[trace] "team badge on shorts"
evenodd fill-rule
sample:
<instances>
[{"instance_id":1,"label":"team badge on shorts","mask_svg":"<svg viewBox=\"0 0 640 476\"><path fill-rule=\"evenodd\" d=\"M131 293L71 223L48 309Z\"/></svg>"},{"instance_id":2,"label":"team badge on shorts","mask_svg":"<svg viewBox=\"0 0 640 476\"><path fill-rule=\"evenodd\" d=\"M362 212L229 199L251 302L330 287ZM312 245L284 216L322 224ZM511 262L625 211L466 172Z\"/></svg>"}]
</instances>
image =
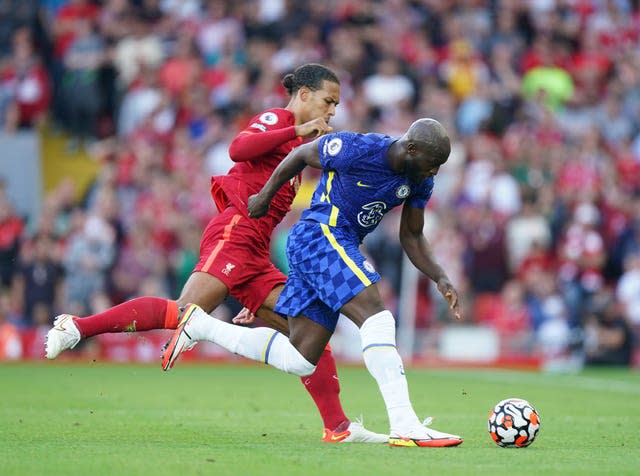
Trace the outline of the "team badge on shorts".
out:
<instances>
[{"instance_id":1,"label":"team badge on shorts","mask_svg":"<svg viewBox=\"0 0 640 476\"><path fill-rule=\"evenodd\" d=\"M235 265L231 263L227 263L225 267L221 270L224 275L229 276L232 270L236 267Z\"/></svg>"},{"instance_id":2,"label":"team badge on shorts","mask_svg":"<svg viewBox=\"0 0 640 476\"><path fill-rule=\"evenodd\" d=\"M375 269L373 265L367 260L366 259L363 263L363 266L367 272L371 273L375 273Z\"/></svg>"},{"instance_id":3,"label":"team badge on shorts","mask_svg":"<svg viewBox=\"0 0 640 476\"><path fill-rule=\"evenodd\" d=\"M271 112L265 112L260 116L259 120L263 123L269 125L273 125L277 123L278 121L278 117L275 113Z\"/></svg>"},{"instance_id":4,"label":"team badge on shorts","mask_svg":"<svg viewBox=\"0 0 640 476\"><path fill-rule=\"evenodd\" d=\"M396 189L396 196L401 199L407 198L409 196L410 192L410 187L407 185L402 185Z\"/></svg>"}]
</instances>

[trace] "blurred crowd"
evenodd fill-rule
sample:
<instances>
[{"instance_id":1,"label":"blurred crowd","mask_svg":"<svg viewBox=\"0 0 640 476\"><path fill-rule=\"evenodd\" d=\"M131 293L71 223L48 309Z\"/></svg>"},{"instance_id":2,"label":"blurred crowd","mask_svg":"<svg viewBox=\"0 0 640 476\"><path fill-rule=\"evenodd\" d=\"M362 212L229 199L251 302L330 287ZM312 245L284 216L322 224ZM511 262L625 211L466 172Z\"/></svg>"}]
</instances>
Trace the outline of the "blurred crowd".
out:
<instances>
[{"instance_id":1,"label":"blurred crowd","mask_svg":"<svg viewBox=\"0 0 640 476\"><path fill-rule=\"evenodd\" d=\"M280 78L302 63L319 62L333 68L341 79L342 97L333 125L335 129L400 134L416 117L434 117L446 126L452 139L452 156L437 176L435 192L426 212L427 233L435 253L463 295L466 322L491 326L500 334L504 354L541 353L549 358L578 355L588 363L630 365L640 325L640 2L636 0L73 0L0 0L0 122L5 131L48 125L69 135L68 151L85 150L102 165L92 187L80 202L71 177L47 194L40 216L17 217L6 194L0 190L0 320L19 327L48 325L59 311L85 316L137 295L176 296L197 259L200 230L215 211L209 195L209 176L224 173L232 166L226 150L231 139L256 112L288 103ZM396 312L401 288L401 250L397 239L399 214L390 214L364 245L384 279L382 286L387 304ZM429 333L447 323L447 311L427 280L419 280L417 328ZM283 254L285 234L300 212L296 208L274 236L274 261L286 270ZM308 173L303 195L318 177Z\"/></svg>"}]
</instances>

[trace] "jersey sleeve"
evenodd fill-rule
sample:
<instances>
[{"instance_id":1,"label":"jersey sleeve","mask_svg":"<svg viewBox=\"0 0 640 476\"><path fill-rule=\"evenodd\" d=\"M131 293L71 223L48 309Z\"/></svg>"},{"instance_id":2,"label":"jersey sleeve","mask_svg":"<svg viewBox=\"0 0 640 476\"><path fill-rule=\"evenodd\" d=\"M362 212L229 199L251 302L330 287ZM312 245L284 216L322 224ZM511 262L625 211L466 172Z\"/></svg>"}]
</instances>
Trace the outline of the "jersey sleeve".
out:
<instances>
[{"instance_id":1,"label":"jersey sleeve","mask_svg":"<svg viewBox=\"0 0 640 476\"><path fill-rule=\"evenodd\" d=\"M229 149L229 155L233 161L238 162L251 160L271 151L284 143L294 139L296 137L295 126L288 126L285 118L280 114L278 110L268 110L252 118L249 125L238 134L231 143Z\"/></svg>"},{"instance_id":2,"label":"jersey sleeve","mask_svg":"<svg viewBox=\"0 0 640 476\"><path fill-rule=\"evenodd\" d=\"M432 176L422 182L415 192L407 198L409 205L414 208L424 209L426 205L431 197L434 185L434 180Z\"/></svg>"},{"instance_id":3,"label":"jersey sleeve","mask_svg":"<svg viewBox=\"0 0 640 476\"><path fill-rule=\"evenodd\" d=\"M337 132L339 133L328 134L322 137L318 144L318 149L321 166L327 170L344 170L348 169L352 162L354 143L358 134L347 132Z\"/></svg>"}]
</instances>

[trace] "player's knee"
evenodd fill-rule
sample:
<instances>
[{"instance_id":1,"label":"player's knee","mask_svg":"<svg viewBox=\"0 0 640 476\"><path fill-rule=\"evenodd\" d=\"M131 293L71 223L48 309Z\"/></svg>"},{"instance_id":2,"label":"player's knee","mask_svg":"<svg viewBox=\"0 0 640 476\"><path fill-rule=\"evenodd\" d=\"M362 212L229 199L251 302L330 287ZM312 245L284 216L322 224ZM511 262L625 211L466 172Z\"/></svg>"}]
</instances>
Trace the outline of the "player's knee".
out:
<instances>
[{"instance_id":1,"label":"player's knee","mask_svg":"<svg viewBox=\"0 0 640 476\"><path fill-rule=\"evenodd\" d=\"M367 318L360 329L363 350L373 345L388 345L395 346L395 321L390 311L386 310Z\"/></svg>"},{"instance_id":2,"label":"player's knee","mask_svg":"<svg viewBox=\"0 0 640 476\"><path fill-rule=\"evenodd\" d=\"M285 371L302 377L310 375L316 370L316 366L310 362L301 354L296 349L292 347L292 350L287 357L286 366Z\"/></svg>"}]
</instances>

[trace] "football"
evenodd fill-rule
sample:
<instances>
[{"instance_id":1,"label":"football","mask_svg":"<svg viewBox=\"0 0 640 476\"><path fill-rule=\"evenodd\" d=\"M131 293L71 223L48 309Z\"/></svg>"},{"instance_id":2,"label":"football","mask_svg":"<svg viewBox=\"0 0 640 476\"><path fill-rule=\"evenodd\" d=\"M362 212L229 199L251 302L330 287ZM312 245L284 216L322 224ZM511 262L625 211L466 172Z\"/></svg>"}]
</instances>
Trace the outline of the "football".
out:
<instances>
[{"instance_id":1,"label":"football","mask_svg":"<svg viewBox=\"0 0 640 476\"><path fill-rule=\"evenodd\" d=\"M537 411L528 401L517 398L509 398L498 402L489 413L488 424L488 431L493 441L498 445L502 447L506 447L521 448L529 446L535 439L540 429L540 417Z\"/></svg>"}]
</instances>

